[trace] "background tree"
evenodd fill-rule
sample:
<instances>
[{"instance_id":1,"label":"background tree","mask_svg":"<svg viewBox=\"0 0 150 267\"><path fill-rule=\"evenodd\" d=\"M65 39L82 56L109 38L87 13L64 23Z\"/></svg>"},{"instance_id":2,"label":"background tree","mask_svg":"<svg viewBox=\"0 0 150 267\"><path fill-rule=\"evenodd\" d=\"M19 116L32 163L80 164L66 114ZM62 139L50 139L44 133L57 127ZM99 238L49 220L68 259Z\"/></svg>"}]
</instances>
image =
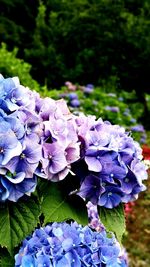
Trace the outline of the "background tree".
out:
<instances>
[{"instance_id":1,"label":"background tree","mask_svg":"<svg viewBox=\"0 0 150 267\"><path fill-rule=\"evenodd\" d=\"M23 0L19 1L2 0L0 14L0 31L1 41L6 42L8 49L12 49L15 45L19 48L18 55L33 66L31 70L32 77L42 84L46 84L50 88L59 88L67 79L81 84L92 83L97 86L108 80L112 77L119 81L116 85L116 90L120 90L124 89L130 91L135 88L137 95L137 99L143 102L145 106L145 113L148 113L145 101L145 92L150 92L150 81L149 77L150 71L150 33L149 29L150 23L150 4L149 0L63 0L44 0L39 2L38 0L27 1Z\"/></svg>"}]
</instances>

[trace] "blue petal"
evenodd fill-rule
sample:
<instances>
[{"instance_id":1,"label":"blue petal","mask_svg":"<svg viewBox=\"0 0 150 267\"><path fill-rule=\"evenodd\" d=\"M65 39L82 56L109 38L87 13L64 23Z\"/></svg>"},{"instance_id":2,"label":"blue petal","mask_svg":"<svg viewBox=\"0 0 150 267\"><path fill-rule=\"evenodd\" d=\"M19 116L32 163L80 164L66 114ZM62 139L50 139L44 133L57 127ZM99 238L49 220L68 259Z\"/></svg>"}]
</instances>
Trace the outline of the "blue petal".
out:
<instances>
[{"instance_id":1,"label":"blue petal","mask_svg":"<svg viewBox=\"0 0 150 267\"><path fill-rule=\"evenodd\" d=\"M22 147L20 142L18 142L16 147L12 149L5 149L4 157L2 161L2 164L3 166L7 164L12 158L20 155L22 151Z\"/></svg>"},{"instance_id":2,"label":"blue petal","mask_svg":"<svg viewBox=\"0 0 150 267\"><path fill-rule=\"evenodd\" d=\"M34 260L32 256L30 255L25 255L25 257L24 255L22 259L22 263L21 267L35 267Z\"/></svg>"}]
</instances>

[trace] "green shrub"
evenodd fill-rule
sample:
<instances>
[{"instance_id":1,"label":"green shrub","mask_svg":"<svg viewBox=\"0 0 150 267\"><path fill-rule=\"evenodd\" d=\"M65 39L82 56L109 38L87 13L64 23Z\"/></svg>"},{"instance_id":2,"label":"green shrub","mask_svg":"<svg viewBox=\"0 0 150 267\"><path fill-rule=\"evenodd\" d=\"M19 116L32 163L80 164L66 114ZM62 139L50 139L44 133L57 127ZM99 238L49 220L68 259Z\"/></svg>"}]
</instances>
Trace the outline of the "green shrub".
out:
<instances>
[{"instance_id":1,"label":"green shrub","mask_svg":"<svg viewBox=\"0 0 150 267\"><path fill-rule=\"evenodd\" d=\"M14 48L12 51L8 51L6 45L7 44L2 43L0 49L0 72L5 78L14 76L18 76L20 80L20 82L26 86L43 94L43 96L48 95L48 90L46 86L40 86L38 82L32 78L31 74L30 73L32 67L31 64L30 64L26 62L22 59L17 58L17 56L18 48Z\"/></svg>"},{"instance_id":2,"label":"green shrub","mask_svg":"<svg viewBox=\"0 0 150 267\"><path fill-rule=\"evenodd\" d=\"M0 71L5 78L8 77L17 76L19 77L22 84L31 88L39 91L40 86L39 86L38 82L37 82L32 78L30 74L31 68L32 67L31 64L27 63L23 60L18 58L17 57L18 48L14 48L12 51L8 51L6 47L6 44L2 43L0 49Z\"/></svg>"}]
</instances>

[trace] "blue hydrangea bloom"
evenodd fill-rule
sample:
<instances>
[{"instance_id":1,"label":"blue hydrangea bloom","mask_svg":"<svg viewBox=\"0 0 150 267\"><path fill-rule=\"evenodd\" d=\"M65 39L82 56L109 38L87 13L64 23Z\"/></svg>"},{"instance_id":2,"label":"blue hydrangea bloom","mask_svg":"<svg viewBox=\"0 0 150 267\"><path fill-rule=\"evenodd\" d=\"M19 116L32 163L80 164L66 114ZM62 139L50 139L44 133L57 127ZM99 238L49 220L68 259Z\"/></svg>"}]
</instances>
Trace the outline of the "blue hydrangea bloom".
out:
<instances>
[{"instance_id":1,"label":"blue hydrangea bloom","mask_svg":"<svg viewBox=\"0 0 150 267\"><path fill-rule=\"evenodd\" d=\"M65 222L61 223L56 223L49 224L45 227L35 230L33 234L23 241L23 244L18 253L15 257L15 267L42 266L51 267L86 267L84 266L107 267L113 266L116 267L127 267L127 264L125 260L122 256L122 250L119 244L112 234L112 237L108 237L104 228L101 229L101 232L97 232L93 230L87 226L83 227L75 222L69 224Z\"/></svg>"},{"instance_id":2,"label":"blue hydrangea bloom","mask_svg":"<svg viewBox=\"0 0 150 267\"><path fill-rule=\"evenodd\" d=\"M70 106L75 107L79 107L80 105L80 101L78 99L74 99L70 101Z\"/></svg>"}]
</instances>

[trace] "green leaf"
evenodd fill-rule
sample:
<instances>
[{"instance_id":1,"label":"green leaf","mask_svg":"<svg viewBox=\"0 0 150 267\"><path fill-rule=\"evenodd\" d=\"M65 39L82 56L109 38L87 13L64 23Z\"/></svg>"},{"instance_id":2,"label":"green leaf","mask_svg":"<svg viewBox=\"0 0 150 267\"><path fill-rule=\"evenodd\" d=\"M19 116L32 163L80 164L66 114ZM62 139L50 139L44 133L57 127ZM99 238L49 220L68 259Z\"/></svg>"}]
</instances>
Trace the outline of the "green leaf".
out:
<instances>
[{"instance_id":1,"label":"green leaf","mask_svg":"<svg viewBox=\"0 0 150 267\"><path fill-rule=\"evenodd\" d=\"M16 203L7 202L7 203L0 206L0 245L7 248L10 254L14 253L13 252L14 247L18 245L24 238L32 232L37 225L40 213L40 209L37 201L33 199L30 197L31 198L25 201L21 200Z\"/></svg>"},{"instance_id":2,"label":"green leaf","mask_svg":"<svg viewBox=\"0 0 150 267\"><path fill-rule=\"evenodd\" d=\"M45 223L57 221L58 222L71 219L76 221L80 224L85 225L88 223L87 218L87 210L85 204L85 203L80 197L73 195L75 196L69 196L65 195L63 190L61 189L63 188L60 184L62 183L55 183L47 182L49 183L45 183L45 186L41 189L43 190L43 194L42 211L44 215L44 221Z\"/></svg>"},{"instance_id":3,"label":"green leaf","mask_svg":"<svg viewBox=\"0 0 150 267\"><path fill-rule=\"evenodd\" d=\"M121 242L123 234L125 231L125 218L124 216L123 205L119 205L118 207L112 209L102 208L104 207L99 207L99 215L102 222L106 228L106 230L110 231L115 233L116 237L121 244Z\"/></svg>"},{"instance_id":4,"label":"green leaf","mask_svg":"<svg viewBox=\"0 0 150 267\"><path fill-rule=\"evenodd\" d=\"M5 248L1 248L0 246L0 266L3 267L14 267L14 263L15 265L14 260L15 262L14 257L11 257L11 256Z\"/></svg>"}]
</instances>

